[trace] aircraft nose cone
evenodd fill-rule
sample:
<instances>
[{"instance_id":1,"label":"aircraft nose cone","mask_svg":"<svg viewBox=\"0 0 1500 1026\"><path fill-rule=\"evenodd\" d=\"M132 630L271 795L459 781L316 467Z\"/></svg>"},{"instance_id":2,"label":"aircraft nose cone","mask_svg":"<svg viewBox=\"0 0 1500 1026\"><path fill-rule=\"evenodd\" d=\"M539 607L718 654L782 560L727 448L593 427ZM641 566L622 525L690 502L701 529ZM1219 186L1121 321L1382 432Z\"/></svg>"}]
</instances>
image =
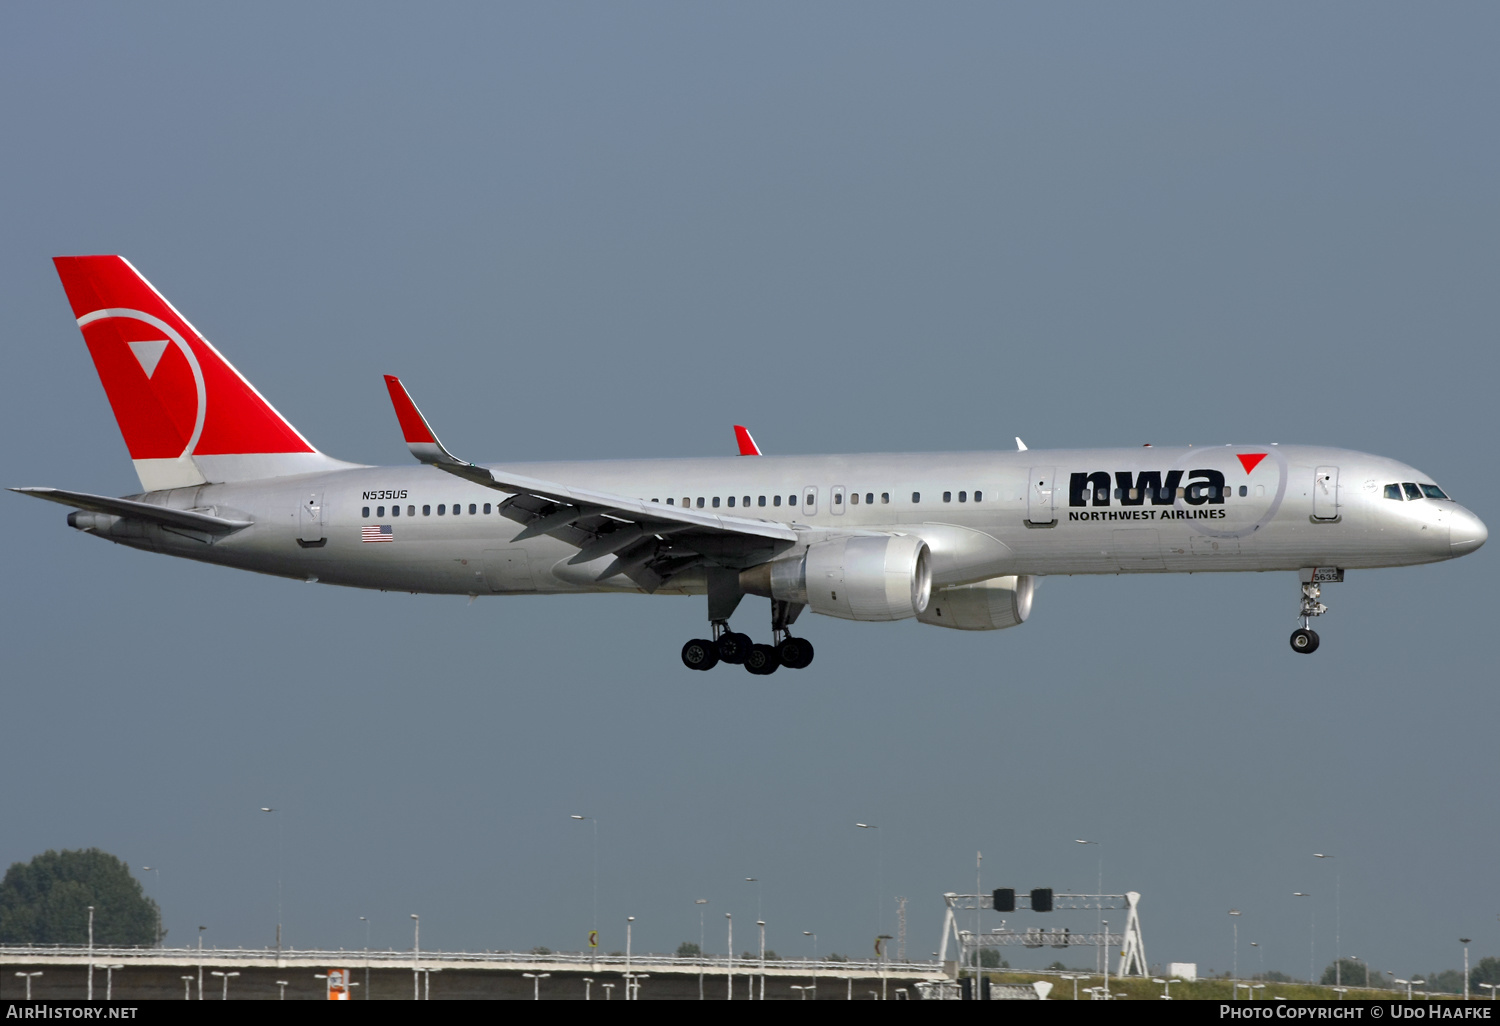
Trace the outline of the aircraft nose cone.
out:
<instances>
[{"instance_id":1,"label":"aircraft nose cone","mask_svg":"<svg viewBox=\"0 0 1500 1026\"><path fill-rule=\"evenodd\" d=\"M1453 555L1462 555L1476 550L1484 544L1488 535L1487 528L1479 518L1467 510L1462 510L1452 520L1450 532L1450 542Z\"/></svg>"}]
</instances>

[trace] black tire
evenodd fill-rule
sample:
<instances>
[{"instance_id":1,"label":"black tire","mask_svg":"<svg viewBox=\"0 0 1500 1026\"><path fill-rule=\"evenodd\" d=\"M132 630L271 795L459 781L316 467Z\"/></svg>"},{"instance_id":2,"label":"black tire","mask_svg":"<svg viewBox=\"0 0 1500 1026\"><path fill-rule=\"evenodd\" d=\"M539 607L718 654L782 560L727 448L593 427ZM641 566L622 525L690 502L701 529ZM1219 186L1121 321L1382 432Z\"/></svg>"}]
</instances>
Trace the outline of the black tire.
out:
<instances>
[{"instance_id":1,"label":"black tire","mask_svg":"<svg viewBox=\"0 0 1500 1026\"><path fill-rule=\"evenodd\" d=\"M781 664L776 648L763 644L753 644L747 654L744 663L747 670L753 674L762 675L768 675L775 672Z\"/></svg>"},{"instance_id":2,"label":"black tire","mask_svg":"<svg viewBox=\"0 0 1500 1026\"><path fill-rule=\"evenodd\" d=\"M720 660L715 644L707 639L693 639L684 645L681 656L683 662L689 669L706 671L713 668Z\"/></svg>"},{"instance_id":3,"label":"black tire","mask_svg":"<svg viewBox=\"0 0 1500 1026\"><path fill-rule=\"evenodd\" d=\"M726 663L735 664L743 664L752 646L752 640L748 635L726 631L716 642L718 659Z\"/></svg>"},{"instance_id":4,"label":"black tire","mask_svg":"<svg viewBox=\"0 0 1500 1026\"><path fill-rule=\"evenodd\" d=\"M1300 627L1291 634L1290 643L1293 650L1300 654L1310 654L1317 650L1320 639L1316 632Z\"/></svg>"},{"instance_id":5,"label":"black tire","mask_svg":"<svg viewBox=\"0 0 1500 1026\"><path fill-rule=\"evenodd\" d=\"M790 669L799 669L806 668L813 661L813 647L810 642L800 638L788 637L777 647L777 652L782 664Z\"/></svg>"}]
</instances>

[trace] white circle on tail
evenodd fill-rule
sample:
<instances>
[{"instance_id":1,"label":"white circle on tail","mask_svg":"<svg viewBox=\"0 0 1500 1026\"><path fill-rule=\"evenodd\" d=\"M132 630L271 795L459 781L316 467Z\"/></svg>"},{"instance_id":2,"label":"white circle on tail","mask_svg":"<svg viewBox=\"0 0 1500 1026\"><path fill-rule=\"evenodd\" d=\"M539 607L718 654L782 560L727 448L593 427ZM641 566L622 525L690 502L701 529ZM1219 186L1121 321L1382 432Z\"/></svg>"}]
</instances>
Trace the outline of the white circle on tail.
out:
<instances>
[{"instance_id":1,"label":"white circle on tail","mask_svg":"<svg viewBox=\"0 0 1500 1026\"><path fill-rule=\"evenodd\" d=\"M114 318L129 318L148 324L164 333L184 355L190 367L195 383L197 404L192 435L177 459L192 456L201 436L206 418L207 400L205 379L196 355L181 334L168 324L155 316L141 311L119 308L108 308L94 311L79 318L77 322L80 329L96 321Z\"/></svg>"}]
</instances>

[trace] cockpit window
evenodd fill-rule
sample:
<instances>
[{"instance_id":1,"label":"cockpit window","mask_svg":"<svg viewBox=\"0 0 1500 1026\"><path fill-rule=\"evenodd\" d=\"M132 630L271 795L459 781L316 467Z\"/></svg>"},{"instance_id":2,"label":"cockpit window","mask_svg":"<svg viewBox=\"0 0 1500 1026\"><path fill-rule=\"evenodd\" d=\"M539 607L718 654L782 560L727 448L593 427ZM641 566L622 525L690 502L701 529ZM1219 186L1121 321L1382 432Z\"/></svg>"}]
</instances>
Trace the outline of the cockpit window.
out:
<instances>
[{"instance_id":1,"label":"cockpit window","mask_svg":"<svg viewBox=\"0 0 1500 1026\"><path fill-rule=\"evenodd\" d=\"M1405 482L1401 484L1408 500L1414 500L1422 498L1422 494L1415 483Z\"/></svg>"},{"instance_id":2,"label":"cockpit window","mask_svg":"<svg viewBox=\"0 0 1500 1026\"><path fill-rule=\"evenodd\" d=\"M1448 497L1434 484L1423 483L1420 487L1424 495L1429 498L1440 499L1447 499Z\"/></svg>"},{"instance_id":3,"label":"cockpit window","mask_svg":"<svg viewBox=\"0 0 1500 1026\"><path fill-rule=\"evenodd\" d=\"M1400 485L1393 483L1384 485L1384 497L1393 500L1401 501L1403 497Z\"/></svg>"}]
</instances>

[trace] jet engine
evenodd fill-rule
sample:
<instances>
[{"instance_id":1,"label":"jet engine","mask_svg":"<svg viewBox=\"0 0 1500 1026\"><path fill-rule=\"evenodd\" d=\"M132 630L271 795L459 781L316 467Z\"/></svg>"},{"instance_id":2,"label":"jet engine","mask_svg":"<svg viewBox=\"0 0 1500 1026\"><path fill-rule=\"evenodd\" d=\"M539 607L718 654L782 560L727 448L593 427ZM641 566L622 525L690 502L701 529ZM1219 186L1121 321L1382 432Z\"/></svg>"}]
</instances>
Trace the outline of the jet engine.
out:
<instances>
[{"instance_id":1,"label":"jet engine","mask_svg":"<svg viewBox=\"0 0 1500 1026\"><path fill-rule=\"evenodd\" d=\"M740 583L745 592L808 606L814 612L846 619L865 621L898 620L920 615L927 607L931 591L931 557L926 543L916 536L846 537L812 544L801 557L773 561L741 572Z\"/></svg>"},{"instance_id":2,"label":"jet engine","mask_svg":"<svg viewBox=\"0 0 1500 1026\"><path fill-rule=\"evenodd\" d=\"M934 591L926 609L917 615L921 623L961 630L995 630L1016 626L1026 621L1031 609L1035 580L1032 575L998 577L974 584L945 587Z\"/></svg>"}]
</instances>

